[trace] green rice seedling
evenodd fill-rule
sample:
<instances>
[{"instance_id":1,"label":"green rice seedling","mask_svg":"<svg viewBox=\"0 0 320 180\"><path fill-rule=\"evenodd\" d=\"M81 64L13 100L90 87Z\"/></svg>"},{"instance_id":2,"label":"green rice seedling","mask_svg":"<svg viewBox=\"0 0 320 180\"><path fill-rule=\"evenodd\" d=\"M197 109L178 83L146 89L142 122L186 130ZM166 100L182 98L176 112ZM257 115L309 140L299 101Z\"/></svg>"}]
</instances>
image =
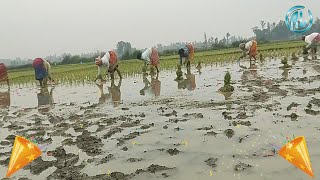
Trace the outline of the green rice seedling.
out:
<instances>
[{"instance_id":1,"label":"green rice seedling","mask_svg":"<svg viewBox=\"0 0 320 180\"><path fill-rule=\"evenodd\" d=\"M232 86L231 85L231 75L229 71L225 74L224 79L224 85L223 87L219 89L219 91L224 92L232 92L234 91L234 87Z\"/></svg>"}]
</instances>

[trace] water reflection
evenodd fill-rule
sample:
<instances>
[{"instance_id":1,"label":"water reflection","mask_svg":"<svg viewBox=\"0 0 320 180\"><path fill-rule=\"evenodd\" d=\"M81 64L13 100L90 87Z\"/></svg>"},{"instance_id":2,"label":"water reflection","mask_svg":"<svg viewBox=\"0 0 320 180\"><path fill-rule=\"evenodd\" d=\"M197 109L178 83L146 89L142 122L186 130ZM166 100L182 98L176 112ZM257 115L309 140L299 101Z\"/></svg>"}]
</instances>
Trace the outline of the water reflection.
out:
<instances>
[{"instance_id":1,"label":"water reflection","mask_svg":"<svg viewBox=\"0 0 320 180\"><path fill-rule=\"evenodd\" d=\"M243 71L243 72L240 78L241 78L243 85L247 80L256 79L258 78L257 65L253 64L251 64L249 68L248 69L248 70Z\"/></svg>"},{"instance_id":2,"label":"water reflection","mask_svg":"<svg viewBox=\"0 0 320 180\"><path fill-rule=\"evenodd\" d=\"M229 100L232 95L232 92L220 92L225 98L225 100Z\"/></svg>"},{"instance_id":3,"label":"water reflection","mask_svg":"<svg viewBox=\"0 0 320 180\"><path fill-rule=\"evenodd\" d=\"M108 93L105 93L104 90L104 82L102 82L99 84L96 83L97 87L99 88L100 92L99 104L103 104L106 103L107 100L111 100L113 104L114 107L118 107L120 105L121 99L121 90L120 90L122 82L122 79L119 80L118 85L115 84L115 80L113 79L112 78L110 86L108 88Z\"/></svg>"},{"instance_id":4,"label":"water reflection","mask_svg":"<svg viewBox=\"0 0 320 180\"><path fill-rule=\"evenodd\" d=\"M2 109L6 109L10 107L10 86L8 86L8 90L5 92L0 92L0 108Z\"/></svg>"},{"instance_id":5,"label":"water reflection","mask_svg":"<svg viewBox=\"0 0 320 180\"><path fill-rule=\"evenodd\" d=\"M38 101L38 111L41 113L46 113L50 111L53 107L53 102L54 104L53 97L53 93L54 87L51 87L51 90L49 91L48 87L42 87L41 86L40 91L37 95Z\"/></svg>"},{"instance_id":6,"label":"water reflection","mask_svg":"<svg viewBox=\"0 0 320 180\"><path fill-rule=\"evenodd\" d=\"M288 79L289 71L289 69L283 69L282 78L284 79Z\"/></svg>"},{"instance_id":7,"label":"water reflection","mask_svg":"<svg viewBox=\"0 0 320 180\"><path fill-rule=\"evenodd\" d=\"M151 78L151 82L152 90L155 96L156 97L160 96L161 86L161 81L159 80L158 73L157 76L152 76Z\"/></svg>"},{"instance_id":8,"label":"water reflection","mask_svg":"<svg viewBox=\"0 0 320 180\"><path fill-rule=\"evenodd\" d=\"M104 93L104 91L103 84L104 86L103 82L100 82L100 84L96 83L97 87L99 88L100 92L99 104L104 104L108 98L109 96L110 98L110 94L106 93L108 94Z\"/></svg>"},{"instance_id":9,"label":"water reflection","mask_svg":"<svg viewBox=\"0 0 320 180\"><path fill-rule=\"evenodd\" d=\"M140 90L140 95L145 96L147 94L157 97L160 96L161 90L161 81L159 79L159 75L151 74L151 83L148 78L148 74L144 73L143 78L144 87Z\"/></svg>"},{"instance_id":10,"label":"water reflection","mask_svg":"<svg viewBox=\"0 0 320 180\"><path fill-rule=\"evenodd\" d=\"M111 95L111 97L114 107L118 107L120 105L121 99L121 93L120 86L121 88L122 79L119 80L118 85L115 84L115 80L113 80L115 79L111 80L111 85L112 86L108 87L108 90Z\"/></svg>"},{"instance_id":11,"label":"water reflection","mask_svg":"<svg viewBox=\"0 0 320 180\"><path fill-rule=\"evenodd\" d=\"M198 72L200 76L202 72L201 71L202 67L200 62L199 62L196 68L198 71Z\"/></svg>"},{"instance_id":12,"label":"water reflection","mask_svg":"<svg viewBox=\"0 0 320 180\"><path fill-rule=\"evenodd\" d=\"M196 86L195 77L195 75L191 73L191 70L187 70L187 73L185 74L186 78L185 80L182 76L181 78L176 78L176 80L175 80L178 84L178 89L189 89L187 90L191 91L195 90Z\"/></svg>"},{"instance_id":13,"label":"water reflection","mask_svg":"<svg viewBox=\"0 0 320 180\"><path fill-rule=\"evenodd\" d=\"M255 80L258 76L257 69L257 65L253 64L252 65L251 63L249 68L251 75L252 73L253 78L255 78Z\"/></svg>"}]
</instances>

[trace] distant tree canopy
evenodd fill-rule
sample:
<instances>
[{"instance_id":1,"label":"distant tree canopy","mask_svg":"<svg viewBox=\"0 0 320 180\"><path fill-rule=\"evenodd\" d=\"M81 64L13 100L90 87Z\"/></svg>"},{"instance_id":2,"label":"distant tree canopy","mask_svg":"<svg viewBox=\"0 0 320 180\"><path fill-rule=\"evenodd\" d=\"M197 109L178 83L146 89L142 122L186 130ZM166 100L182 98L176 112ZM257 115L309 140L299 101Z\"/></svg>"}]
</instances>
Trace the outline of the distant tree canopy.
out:
<instances>
[{"instance_id":1,"label":"distant tree canopy","mask_svg":"<svg viewBox=\"0 0 320 180\"><path fill-rule=\"evenodd\" d=\"M258 41L263 42L275 41L288 40L300 40L300 38L302 34L295 33L290 31L286 25L285 21L281 20L278 24L274 23L265 23L265 21L261 21L261 29L257 26L253 28L252 29ZM320 22L319 18L317 18L310 30L303 34L309 34L315 32L320 32ZM268 24L267 25L267 26L264 25Z\"/></svg>"},{"instance_id":2,"label":"distant tree canopy","mask_svg":"<svg viewBox=\"0 0 320 180\"><path fill-rule=\"evenodd\" d=\"M61 60L61 64L76 64L81 63L94 62L95 58L99 55L97 54L91 57L82 57L78 55L71 56L73 55L69 54L64 56L62 62Z\"/></svg>"},{"instance_id":3,"label":"distant tree canopy","mask_svg":"<svg viewBox=\"0 0 320 180\"><path fill-rule=\"evenodd\" d=\"M285 21L282 20L277 23L272 23L264 21L260 21L260 27L256 26L252 28L253 33L254 33L259 44L267 42L278 41L297 40L301 40L301 34L291 32L287 27ZM203 41L197 41L191 42L195 47L196 51L214 50L232 47L238 47L240 43L248 41L242 37L232 35L228 32L226 32L224 37L220 39L217 37L211 37L207 36L207 33L204 33L204 37ZM51 62L59 62L59 64L75 64L80 63L93 62L95 58L102 53L98 51L96 52L78 55L64 54L59 57L53 56L49 56L45 58L49 60L54 60ZM138 53L144 50L138 50L132 47L130 42L121 41L117 43L116 51L120 60L136 59ZM166 45L158 44L154 47L156 47L161 56L177 54L178 50L186 45L187 42L177 42ZM18 58L14 61L6 60L1 60L5 63L13 67L16 66L29 66L32 64L32 60L28 60L28 61ZM320 19L316 18L313 25L310 30L303 34L309 34L313 32L320 32Z\"/></svg>"}]
</instances>

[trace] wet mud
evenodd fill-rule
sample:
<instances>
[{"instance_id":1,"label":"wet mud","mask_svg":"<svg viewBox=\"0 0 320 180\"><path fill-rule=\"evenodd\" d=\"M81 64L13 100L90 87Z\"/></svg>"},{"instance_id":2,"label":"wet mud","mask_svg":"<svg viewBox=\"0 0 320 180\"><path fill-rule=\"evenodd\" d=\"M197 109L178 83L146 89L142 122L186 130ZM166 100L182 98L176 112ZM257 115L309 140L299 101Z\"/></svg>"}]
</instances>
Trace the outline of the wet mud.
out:
<instances>
[{"instance_id":1,"label":"wet mud","mask_svg":"<svg viewBox=\"0 0 320 180\"><path fill-rule=\"evenodd\" d=\"M258 64L255 70L250 69L248 61L241 62L242 69L236 64L227 62L220 64L202 65L201 74L193 65L190 72L193 78L184 81L185 88L180 88L177 82L175 71L163 71L157 80L152 77L139 75L129 76L122 81L120 89L121 97L116 96L120 93L108 92L109 82L104 83L104 95L95 84L88 82L84 84L58 84L53 91L54 104L46 103L37 104L39 90L34 84L21 86L17 85L11 87L11 104L0 112L0 172L6 172L15 138L18 135L32 139L42 150L42 155L17 173L10 179L30 179L34 180L53 179L101 180L188 179L247 179L247 180L289 178L293 180L307 179L308 177L278 156L277 152L284 143L286 136L302 135L306 138L313 169L316 177L320 175L316 169L320 168L319 138L320 120L320 77L317 59L305 61L301 58L296 60L284 75L280 58L268 59ZM225 71L230 71L234 91L228 95L218 92L223 83ZM145 87L145 78L153 82L150 87ZM158 87L157 81L161 81L161 88ZM1 92L6 90L0 86ZM142 87L144 93L140 94Z\"/></svg>"}]
</instances>

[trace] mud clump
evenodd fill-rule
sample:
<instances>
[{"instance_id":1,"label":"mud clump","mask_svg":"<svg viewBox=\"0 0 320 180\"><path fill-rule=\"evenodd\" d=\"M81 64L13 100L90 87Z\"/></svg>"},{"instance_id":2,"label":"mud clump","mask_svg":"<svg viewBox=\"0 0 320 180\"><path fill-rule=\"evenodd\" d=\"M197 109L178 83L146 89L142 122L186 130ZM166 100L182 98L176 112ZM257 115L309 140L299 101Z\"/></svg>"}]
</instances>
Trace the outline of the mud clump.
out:
<instances>
[{"instance_id":1,"label":"mud clump","mask_svg":"<svg viewBox=\"0 0 320 180\"><path fill-rule=\"evenodd\" d=\"M118 127L115 127L111 129L108 133L103 136L104 139L110 138L112 136L117 133L121 133L123 129Z\"/></svg>"},{"instance_id":2,"label":"mud clump","mask_svg":"<svg viewBox=\"0 0 320 180\"><path fill-rule=\"evenodd\" d=\"M49 122L52 124L56 124L63 121L64 119L58 116L54 116L50 115L49 118Z\"/></svg>"},{"instance_id":3,"label":"mud clump","mask_svg":"<svg viewBox=\"0 0 320 180\"><path fill-rule=\"evenodd\" d=\"M90 131L89 133L86 129L82 134L83 135L78 136L76 140L76 143L79 149L81 149L85 152L90 156L94 156L99 154L102 152L101 149L101 148L103 145L101 141L102 140L98 138L93 136L90 136Z\"/></svg>"},{"instance_id":4,"label":"mud clump","mask_svg":"<svg viewBox=\"0 0 320 180\"><path fill-rule=\"evenodd\" d=\"M223 115L225 120L232 120L232 117L229 115L232 113L228 112L223 112L222 115Z\"/></svg>"},{"instance_id":5,"label":"mud clump","mask_svg":"<svg viewBox=\"0 0 320 180\"><path fill-rule=\"evenodd\" d=\"M213 129L214 127L212 125L208 127L197 128L197 130L203 130L207 131Z\"/></svg>"},{"instance_id":6,"label":"mud clump","mask_svg":"<svg viewBox=\"0 0 320 180\"><path fill-rule=\"evenodd\" d=\"M157 165L151 164L153 165L150 165L147 169L148 172L153 173L160 172L161 171L173 169L174 168L170 168L163 166Z\"/></svg>"},{"instance_id":7,"label":"mud clump","mask_svg":"<svg viewBox=\"0 0 320 180\"><path fill-rule=\"evenodd\" d=\"M243 137L239 137L239 143L242 143L243 140L250 137L248 136L250 135L247 135Z\"/></svg>"},{"instance_id":8,"label":"mud clump","mask_svg":"<svg viewBox=\"0 0 320 180\"><path fill-rule=\"evenodd\" d=\"M179 154L180 152L178 149L174 148L175 149L171 149L167 150L167 151L171 156Z\"/></svg>"},{"instance_id":9,"label":"mud clump","mask_svg":"<svg viewBox=\"0 0 320 180\"><path fill-rule=\"evenodd\" d=\"M170 176L166 173L162 173L161 175L165 178L169 177Z\"/></svg>"},{"instance_id":10,"label":"mud clump","mask_svg":"<svg viewBox=\"0 0 320 180\"><path fill-rule=\"evenodd\" d=\"M246 119L248 116L247 117L246 112L241 112L235 117L238 119Z\"/></svg>"},{"instance_id":11,"label":"mud clump","mask_svg":"<svg viewBox=\"0 0 320 180\"><path fill-rule=\"evenodd\" d=\"M126 146L121 149L121 150L126 151L128 151L128 146L127 148Z\"/></svg>"},{"instance_id":12,"label":"mud clump","mask_svg":"<svg viewBox=\"0 0 320 180\"><path fill-rule=\"evenodd\" d=\"M119 180L123 180L127 179L128 175L125 174L121 172L113 172L109 175L113 178L111 179Z\"/></svg>"},{"instance_id":13,"label":"mud clump","mask_svg":"<svg viewBox=\"0 0 320 180\"><path fill-rule=\"evenodd\" d=\"M125 128L133 127L136 126L140 125L140 121L138 120L137 120L133 122L123 122L120 126L120 127Z\"/></svg>"},{"instance_id":14,"label":"mud clump","mask_svg":"<svg viewBox=\"0 0 320 180\"><path fill-rule=\"evenodd\" d=\"M292 113L289 115L285 115L285 118L291 118L291 121L297 121L298 116L299 117L296 113Z\"/></svg>"},{"instance_id":15,"label":"mud clump","mask_svg":"<svg viewBox=\"0 0 320 180\"><path fill-rule=\"evenodd\" d=\"M207 165L213 168L217 167L216 161L217 163L218 159L219 158L209 158L209 159L205 161Z\"/></svg>"},{"instance_id":16,"label":"mud clump","mask_svg":"<svg viewBox=\"0 0 320 180\"><path fill-rule=\"evenodd\" d=\"M224 131L224 133L229 139L234 136L235 133L234 132L232 129L228 129Z\"/></svg>"},{"instance_id":17,"label":"mud clump","mask_svg":"<svg viewBox=\"0 0 320 180\"><path fill-rule=\"evenodd\" d=\"M226 85L219 89L220 92L233 92L234 91L234 87L230 85Z\"/></svg>"},{"instance_id":18,"label":"mud clump","mask_svg":"<svg viewBox=\"0 0 320 180\"><path fill-rule=\"evenodd\" d=\"M213 132L215 131L209 131L211 132L207 132L207 134L204 135L211 136L215 136L219 133Z\"/></svg>"},{"instance_id":19,"label":"mud clump","mask_svg":"<svg viewBox=\"0 0 320 180\"><path fill-rule=\"evenodd\" d=\"M184 117L189 117L200 118L204 118L203 114L201 113L193 113L189 114L187 113L182 116Z\"/></svg>"},{"instance_id":20,"label":"mud clump","mask_svg":"<svg viewBox=\"0 0 320 180\"><path fill-rule=\"evenodd\" d=\"M287 111L291 110L292 107L296 107L300 105L300 104L293 102L287 107Z\"/></svg>"},{"instance_id":21,"label":"mud clump","mask_svg":"<svg viewBox=\"0 0 320 180\"><path fill-rule=\"evenodd\" d=\"M234 126L242 125L247 126L248 126L248 127L252 125L250 121L233 121L232 124Z\"/></svg>"},{"instance_id":22,"label":"mud clump","mask_svg":"<svg viewBox=\"0 0 320 180\"><path fill-rule=\"evenodd\" d=\"M89 178L87 174L83 173L81 173L81 171L85 166L85 164L83 162L82 164L78 166L74 166L61 168L57 168L52 174L47 177L48 180L63 179L85 179L87 180L91 179L95 179L93 178Z\"/></svg>"},{"instance_id":23,"label":"mud clump","mask_svg":"<svg viewBox=\"0 0 320 180\"><path fill-rule=\"evenodd\" d=\"M8 166L8 165L10 161L10 157L8 157L8 158L4 160L0 160L0 165L4 166Z\"/></svg>"},{"instance_id":24,"label":"mud clump","mask_svg":"<svg viewBox=\"0 0 320 180\"><path fill-rule=\"evenodd\" d=\"M152 123L148 125L144 125L139 128L146 130L144 129L149 129L149 128L154 126L154 123Z\"/></svg>"},{"instance_id":25,"label":"mud clump","mask_svg":"<svg viewBox=\"0 0 320 180\"><path fill-rule=\"evenodd\" d=\"M32 174L37 175L41 174L44 171L49 168L54 166L55 162L56 161L43 161L41 157L38 158L31 162L29 167Z\"/></svg>"},{"instance_id":26,"label":"mud clump","mask_svg":"<svg viewBox=\"0 0 320 180\"><path fill-rule=\"evenodd\" d=\"M165 117L169 117L173 116L177 117L177 111L173 110L172 113L170 113L164 114Z\"/></svg>"},{"instance_id":27,"label":"mud clump","mask_svg":"<svg viewBox=\"0 0 320 180\"><path fill-rule=\"evenodd\" d=\"M8 128L10 130L20 130L25 128L22 126L17 125L17 123L15 122L13 123L10 124L12 125L9 125L6 127L3 128Z\"/></svg>"},{"instance_id":28,"label":"mud clump","mask_svg":"<svg viewBox=\"0 0 320 180\"><path fill-rule=\"evenodd\" d=\"M64 140L60 143L63 145L65 145L72 146L77 144L70 138Z\"/></svg>"},{"instance_id":29,"label":"mud clump","mask_svg":"<svg viewBox=\"0 0 320 180\"><path fill-rule=\"evenodd\" d=\"M247 170L247 169L253 167L249 164L245 164L241 162L238 162L240 163L236 165L234 169L236 172L241 172Z\"/></svg>"},{"instance_id":30,"label":"mud clump","mask_svg":"<svg viewBox=\"0 0 320 180\"><path fill-rule=\"evenodd\" d=\"M141 158L130 158L126 161L129 162L138 162L144 160Z\"/></svg>"},{"instance_id":31,"label":"mud clump","mask_svg":"<svg viewBox=\"0 0 320 180\"><path fill-rule=\"evenodd\" d=\"M320 99L313 98L309 103L316 105L319 107L320 107Z\"/></svg>"},{"instance_id":32,"label":"mud clump","mask_svg":"<svg viewBox=\"0 0 320 180\"><path fill-rule=\"evenodd\" d=\"M14 135L10 135L5 138L5 139L13 144L14 141L16 136Z\"/></svg>"},{"instance_id":33,"label":"mud clump","mask_svg":"<svg viewBox=\"0 0 320 180\"><path fill-rule=\"evenodd\" d=\"M107 155L106 157L102 158L100 162L99 163L99 164L103 164L108 162L116 158L113 157L115 156L111 154Z\"/></svg>"},{"instance_id":34,"label":"mud clump","mask_svg":"<svg viewBox=\"0 0 320 180\"><path fill-rule=\"evenodd\" d=\"M131 133L122 137L117 139L119 142L116 144L119 146L123 145L125 142L126 141L132 139L133 139L141 134L144 134L139 132L138 132L135 132Z\"/></svg>"},{"instance_id":35,"label":"mud clump","mask_svg":"<svg viewBox=\"0 0 320 180\"><path fill-rule=\"evenodd\" d=\"M169 119L169 121L168 122L172 123L185 122L189 120L187 119L183 119L175 118L173 119Z\"/></svg>"},{"instance_id":36,"label":"mud clump","mask_svg":"<svg viewBox=\"0 0 320 180\"><path fill-rule=\"evenodd\" d=\"M320 113L320 111L316 111L311 109L305 109L306 114L312 115L316 116L314 115L319 115Z\"/></svg>"},{"instance_id":37,"label":"mud clump","mask_svg":"<svg viewBox=\"0 0 320 180\"><path fill-rule=\"evenodd\" d=\"M175 132L176 131L184 130L182 128L178 127L174 128Z\"/></svg>"},{"instance_id":38,"label":"mud clump","mask_svg":"<svg viewBox=\"0 0 320 180\"><path fill-rule=\"evenodd\" d=\"M0 144L2 146L7 146L11 145L11 142L7 141L1 141Z\"/></svg>"},{"instance_id":39,"label":"mud clump","mask_svg":"<svg viewBox=\"0 0 320 180\"><path fill-rule=\"evenodd\" d=\"M269 98L269 97L266 92L260 91L261 92L257 92L253 94L252 100L256 102L266 102Z\"/></svg>"}]
</instances>

